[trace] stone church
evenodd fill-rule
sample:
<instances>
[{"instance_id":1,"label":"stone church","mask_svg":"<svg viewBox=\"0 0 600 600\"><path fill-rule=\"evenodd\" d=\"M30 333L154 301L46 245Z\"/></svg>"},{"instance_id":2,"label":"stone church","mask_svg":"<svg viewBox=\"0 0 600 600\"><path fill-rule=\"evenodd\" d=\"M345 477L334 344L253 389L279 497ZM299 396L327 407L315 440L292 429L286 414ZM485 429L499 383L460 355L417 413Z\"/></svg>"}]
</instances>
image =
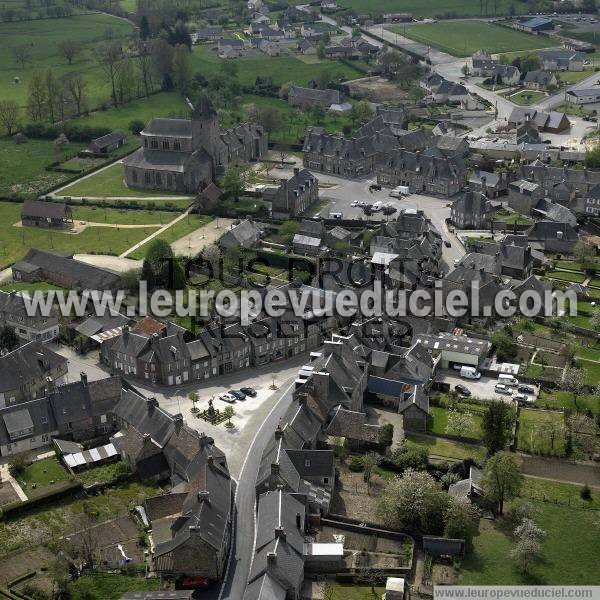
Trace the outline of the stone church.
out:
<instances>
[{"instance_id":1,"label":"stone church","mask_svg":"<svg viewBox=\"0 0 600 600\"><path fill-rule=\"evenodd\" d=\"M257 160L267 153L268 137L261 126L251 123L243 124L227 130L220 129L217 114L208 98L203 96L192 111L191 119L153 118L140 134L143 140L143 146L123 160L125 180L129 187L193 194L199 192L222 175L229 164L237 162L247 162Z\"/></svg>"}]
</instances>

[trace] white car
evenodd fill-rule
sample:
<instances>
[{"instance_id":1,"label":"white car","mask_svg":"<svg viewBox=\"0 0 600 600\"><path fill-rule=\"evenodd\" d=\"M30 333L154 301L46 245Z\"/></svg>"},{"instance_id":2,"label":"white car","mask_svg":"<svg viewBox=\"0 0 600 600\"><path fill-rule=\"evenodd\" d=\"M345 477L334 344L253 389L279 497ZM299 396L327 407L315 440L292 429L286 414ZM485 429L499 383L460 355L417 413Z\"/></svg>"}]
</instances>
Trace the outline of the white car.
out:
<instances>
[{"instance_id":1,"label":"white car","mask_svg":"<svg viewBox=\"0 0 600 600\"><path fill-rule=\"evenodd\" d=\"M220 395L219 394L219 399L225 402L230 403L234 403L237 399L232 395L228 393L224 393Z\"/></svg>"},{"instance_id":2,"label":"white car","mask_svg":"<svg viewBox=\"0 0 600 600\"><path fill-rule=\"evenodd\" d=\"M521 393L517 393L512 397L520 404L532 404L534 401L534 399L525 394Z\"/></svg>"},{"instance_id":3,"label":"white car","mask_svg":"<svg viewBox=\"0 0 600 600\"><path fill-rule=\"evenodd\" d=\"M359 201L356 200L351 203L351 207L355 207L359 206Z\"/></svg>"},{"instance_id":4,"label":"white car","mask_svg":"<svg viewBox=\"0 0 600 600\"><path fill-rule=\"evenodd\" d=\"M499 394L507 395L511 395L512 397L512 391L510 388L503 384L496 384L494 388L495 392Z\"/></svg>"}]
</instances>

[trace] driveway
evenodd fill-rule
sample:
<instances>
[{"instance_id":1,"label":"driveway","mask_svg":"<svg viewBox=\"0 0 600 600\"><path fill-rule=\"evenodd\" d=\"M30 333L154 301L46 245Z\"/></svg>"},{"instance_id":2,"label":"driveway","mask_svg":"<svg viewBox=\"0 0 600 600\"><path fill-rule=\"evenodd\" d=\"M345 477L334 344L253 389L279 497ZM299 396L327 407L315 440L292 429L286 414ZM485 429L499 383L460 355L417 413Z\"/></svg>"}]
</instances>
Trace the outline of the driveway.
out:
<instances>
[{"instance_id":1,"label":"driveway","mask_svg":"<svg viewBox=\"0 0 600 600\"><path fill-rule=\"evenodd\" d=\"M449 384L452 391L458 383L465 386L471 391L472 397L484 400L498 400L511 401L511 396L499 394L495 392L494 387L498 382L497 378L487 377L483 376L478 380L472 380L460 377L455 370L440 371L434 380L440 382ZM535 387L535 394L532 395L534 402L539 393L539 388Z\"/></svg>"}]
</instances>

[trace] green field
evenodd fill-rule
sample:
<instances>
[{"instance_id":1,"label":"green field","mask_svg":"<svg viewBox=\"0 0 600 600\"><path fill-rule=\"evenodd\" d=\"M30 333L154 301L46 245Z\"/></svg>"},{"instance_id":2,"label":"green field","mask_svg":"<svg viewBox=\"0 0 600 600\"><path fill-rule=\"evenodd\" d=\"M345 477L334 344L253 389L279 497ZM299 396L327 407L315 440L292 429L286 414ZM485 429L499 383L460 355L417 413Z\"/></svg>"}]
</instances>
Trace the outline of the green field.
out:
<instances>
[{"instance_id":1,"label":"green field","mask_svg":"<svg viewBox=\"0 0 600 600\"><path fill-rule=\"evenodd\" d=\"M45 167L58 160L62 160L75 154L87 144L71 143L67 146L55 146L51 140L30 140L22 144L17 144L11 139L0 139L0 196L8 197L12 194L18 194L26 196L35 196L73 176L68 174L46 171Z\"/></svg>"},{"instance_id":2,"label":"green field","mask_svg":"<svg viewBox=\"0 0 600 600\"><path fill-rule=\"evenodd\" d=\"M33 486L38 487L43 487L57 482L69 479L69 474L66 470L60 463L56 457L50 457L34 462L25 468L25 471L18 478L20 484L27 490Z\"/></svg>"},{"instance_id":3,"label":"green field","mask_svg":"<svg viewBox=\"0 0 600 600\"><path fill-rule=\"evenodd\" d=\"M594 71L589 69L582 71L563 71L555 73L562 83L569 84L569 85L577 83L588 77L594 73Z\"/></svg>"},{"instance_id":4,"label":"green field","mask_svg":"<svg viewBox=\"0 0 600 600\"><path fill-rule=\"evenodd\" d=\"M300 85L305 85L312 79L317 77L321 72L328 72L333 80L346 80L359 78L365 75L351 67L338 62L329 60L305 61L293 56L284 56L268 58L260 56L258 57L243 57L235 60L238 70L238 81L243 86L253 85L258 77L271 77L275 85L281 85L287 82L293 82ZM223 60L208 48L202 45L196 45L193 49L191 60L193 70L201 72L206 77L220 73Z\"/></svg>"},{"instance_id":5,"label":"green field","mask_svg":"<svg viewBox=\"0 0 600 600\"><path fill-rule=\"evenodd\" d=\"M407 434L405 438L427 449L428 453L436 456L452 458L460 460L468 458L474 458L477 460L483 459L485 455L485 449L481 446L473 444L469 444L440 438L427 437L414 434Z\"/></svg>"},{"instance_id":6,"label":"green field","mask_svg":"<svg viewBox=\"0 0 600 600\"><path fill-rule=\"evenodd\" d=\"M30 248L52 249L68 251L76 253L102 253L118 255L148 236L157 229L150 227L131 229L125 229L101 227L89 227L78 234L48 231L27 227L15 227L14 224L20 221L21 204L0 202L0 268L4 268L22 258Z\"/></svg>"},{"instance_id":7,"label":"green field","mask_svg":"<svg viewBox=\"0 0 600 600\"><path fill-rule=\"evenodd\" d=\"M120 574L87 574L70 583L69 588L70 596L72 600L117 600L127 592L151 591L158 590L160 586L160 582L157 578L149 579L145 579L142 577L133 577Z\"/></svg>"},{"instance_id":8,"label":"green field","mask_svg":"<svg viewBox=\"0 0 600 600\"><path fill-rule=\"evenodd\" d=\"M178 216L176 213L167 211L112 209L93 206L77 206L73 207L73 221L85 221L97 223L104 223L126 225L162 225L171 221Z\"/></svg>"},{"instance_id":9,"label":"green field","mask_svg":"<svg viewBox=\"0 0 600 600\"><path fill-rule=\"evenodd\" d=\"M130 188L124 183L123 164L117 163L85 179L76 182L61 190L60 196L83 197L137 197L141 198L146 197L166 197L179 195L168 192L149 191Z\"/></svg>"},{"instance_id":10,"label":"green field","mask_svg":"<svg viewBox=\"0 0 600 600\"><path fill-rule=\"evenodd\" d=\"M483 49L491 53L499 53L518 50L530 50L549 46L548 41L538 37L480 21L454 21L450 24L441 22L430 24L398 25L389 27L389 29L414 40L431 46L455 56L463 57L470 56L479 49Z\"/></svg>"},{"instance_id":11,"label":"green field","mask_svg":"<svg viewBox=\"0 0 600 600\"><path fill-rule=\"evenodd\" d=\"M2 42L0 50L0 97L17 101L23 107L26 103L28 85L34 71L52 68L58 77L71 72L81 72L86 80L90 108L109 101L109 90L108 83L93 55L93 50L101 40L105 39L109 31L113 38L125 40L133 32L133 25L126 21L104 14L89 14L60 19L6 23L0 23L0 38ZM84 51L70 64L58 53L57 44L66 38L80 42L84 47ZM23 70L13 61L13 48L29 44L32 60ZM17 77L19 82L15 83Z\"/></svg>"},{"instance_id":12,"label":"green field","mask_svg":"<svg viewBox=\"0 0 600 600\"><path fill-rule=\"evenodd\" d=\"M428 431L434 435L441 434L455 435L455 432L446 432L446 428L448 424L449 409L434 406L430 408L430 414L431 416L428 425ZM471 415L473 423L473 426L469 432L464 435L464 437L477 440L481 439L481 417L477 414L472 413Z\"/></svg>"},{"instance_id":13,"label":"green field","mask_svg":"<svg viewBox=\"0 0 600 600\"><path fill-rule=\"evenodd\" d=\"M529 105L539 101L540 99L544 98L546 94L540 91L532 90L524 90L517 93L507 97L507 99L518 105Z\"/></svg>"},{"instance_id":14,"label":"green field","mask_svg":"<svg viewBox=\"0 0 600 600\"><path fill-rule=\"evenodd\" d=\"M555 412L550 412L526 409L521 409L519 419L519 425L517 445L520 450L536 454L564 456L565 452L565 441L564 436L557 435L552 449L551 441L548 437L539 434L540 428L547 422L551 422L557 426L564 425L564 417L563 413Z\"/></svg>"},{"instance_id":15,"label":"green field","mask_svg":"<svg viewBox=\"0 0 600 600\"><path fill-rule=\"evenodd\" d=\"M597 524L598 510L587 510L577 507L579 486L535 481L533 489L544 489L544 496L562 501L572 500L570 505L554 504L537 500L530 500L536 512L534 519L539 526L547 532L547 537L542 543L542 559L533 567L530 575L523 575L516 568L509 555L514 543L502 520L496 521L480 520L480 534L474 538L474 551L462 564L459 583L463 585L496 585L501 581L503 585L532 584L597 585L600 568L600 537ZM531 480L526 480L523 492L526 497L530 498L532 487ZM590 505L598 507L596 499ZM598 497L599 491L594 490L594 495Z\"/></svg>"},{"instance_id":16,"label":"green field","mask_svg":"<svg viewBox=\"0 0 600 600\"><path fill-rule=\"evenodd\" d=\"M481 16L480 4L471 0L434 0L427 2L420 0L379 0L375 3L371 0L339 0L338 5L352 9L359 14L366 14L377 15L388 12L406 12L412 14L414 18L423 17L474 17ZM509 14L509 9L512 5L517 14L528 11L526 4L509 0L498 0L495 12L490 2L488 13L484 12L484 16L505 15ZM296 4L301 4L300 0L296 0Z\"/></svg>"}]
</instances>

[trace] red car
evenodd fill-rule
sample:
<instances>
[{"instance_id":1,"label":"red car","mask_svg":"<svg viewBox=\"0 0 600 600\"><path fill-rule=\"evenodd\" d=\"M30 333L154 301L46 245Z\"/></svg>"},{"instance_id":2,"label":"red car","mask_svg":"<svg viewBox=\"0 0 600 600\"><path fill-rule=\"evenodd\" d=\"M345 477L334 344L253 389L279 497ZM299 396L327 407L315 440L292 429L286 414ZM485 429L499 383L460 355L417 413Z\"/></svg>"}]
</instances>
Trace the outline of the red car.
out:
<instances>
[{"instance_id":1,"label":"red car","mask_svg":"<svg viewBox=\"0 0 600 600\"><path fill-rule=\"evenodd\" d=\"M182 589L207 589L210 585L209 580L203 577L199 576L190 576L188 577L182 577L180 584Z\"/></svg>"}]
</instances>

